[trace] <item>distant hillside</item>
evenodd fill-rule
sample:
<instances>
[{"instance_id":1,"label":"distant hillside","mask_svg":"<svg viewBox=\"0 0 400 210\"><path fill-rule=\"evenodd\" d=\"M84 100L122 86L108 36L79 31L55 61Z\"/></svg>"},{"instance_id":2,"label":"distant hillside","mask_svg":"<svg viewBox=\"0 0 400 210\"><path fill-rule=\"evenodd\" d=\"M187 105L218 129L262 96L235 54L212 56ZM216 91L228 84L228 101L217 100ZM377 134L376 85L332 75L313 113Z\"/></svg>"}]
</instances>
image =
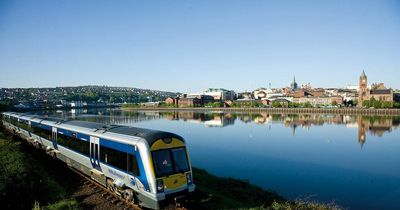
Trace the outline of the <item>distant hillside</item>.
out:
<instances>
[{"instance_id":1,"label":"distant hillside","mask_svg":"<svg viewBox=\"0 0 400 210\"><path fill-rule=\"evenodd\" d=\"M19 103L26 103L30 104L40 102L56 102L61 100L72 101L101 102L104 103L134 103L152 101L161 101L168 97L178 95L179 93L156 90L142 89L138 88L126 87L95 86L94 86L79 86L75 87L66 87L44 88L0 88L0 101L16 104Z\"/></svg>"}]
</instances>

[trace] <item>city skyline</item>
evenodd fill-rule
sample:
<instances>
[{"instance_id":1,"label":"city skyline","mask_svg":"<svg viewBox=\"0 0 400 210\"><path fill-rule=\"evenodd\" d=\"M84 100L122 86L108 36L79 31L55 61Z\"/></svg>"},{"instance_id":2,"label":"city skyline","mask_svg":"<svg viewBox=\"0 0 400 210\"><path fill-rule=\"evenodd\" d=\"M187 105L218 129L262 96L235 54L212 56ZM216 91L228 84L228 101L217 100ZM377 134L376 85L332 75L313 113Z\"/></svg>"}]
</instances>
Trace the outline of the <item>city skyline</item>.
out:
<instances>
[{"instance_id":1,"label":"city skyline","mask_svg":"<svg viewBox=\"0 0 400 210\"><path fill-rule=\"evenodd\" d=\"M277 88L289 86L294 76L299 85L310 83L315 87L344 87L358 84L358 77L364 68L370 83L383 82L389 88L399 89L398 79L400 75L400 3L395 1L348 1L323 2L307 1L301 2L243 1L220 1L216 3L205 1L156 1L151 3L134 1L111 2L103 1L17 1L1 1L0 6L0 74L0 87L50 87L92 85L102 85L182 92L197 92L213 86L240 91L248 91L271 85Z\"/></svg>"}]
</instances>

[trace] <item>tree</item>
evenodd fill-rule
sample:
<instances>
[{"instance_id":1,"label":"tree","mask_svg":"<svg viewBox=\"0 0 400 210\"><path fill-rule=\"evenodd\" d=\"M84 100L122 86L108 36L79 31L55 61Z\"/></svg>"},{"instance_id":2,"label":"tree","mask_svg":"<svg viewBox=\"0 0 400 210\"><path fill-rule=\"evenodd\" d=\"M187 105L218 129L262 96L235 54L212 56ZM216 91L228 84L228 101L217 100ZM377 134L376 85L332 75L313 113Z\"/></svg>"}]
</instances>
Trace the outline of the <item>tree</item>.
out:
<instances>
[{"instance_id":1,"label":"tree","mask_svg":"<svg viewBox=\"0 0 400 210\"><path fill-rule=\"evenodd\" d=\"M363 100L362 106L368 108L372 107L371 106L371 104L370 100L365 100L364 102Z\"/></svg>"},{"instance_id":2,"label":"tree","mask_svg":"<svg viewBox=\"0 0 400 210\"><path fill-rule=\"evenodd\" d=\"M393 102L385 101L386 102L382 102L382 107L380 108L393 108Z\"/></svg>"},{"instance_id":3,"label":"tree","mask_svg":"<svg viewBox=\"0 0 400 210\"><path fill-rule=\"evenodd\" d=\"M312 106L310 102L306 102L304 105L305 108L311 108Z\"/></svg>"},{"instance_id":4,"label":"tree","mask_svg":"<svg viewBox=\"0 0 400 210\"><path fill-rule=\"evenodd\" d=\"M281 108L282 107L281 103L280 103L277 101L273 101L272 103L272 107L277 108Z\"/></svg>"},{"instance_id":5,"label":"tree","mask_svg":"<svg viewBox=\"0 0 400 210\"><path fill-rule=\"evenodd\" d=\"M353 100L352 103L353 106L357 106L358 104L358 100L356 99L357 100Z\"/></svg>"},{"instance_id":6,"label":"tree","mask_svg":"<svg viewBox=\"0 0 400 210\"><path fill-rule=\"evenodd\" d=\"M338 105L337 101L332 101L331 105L333 106L337 106Z\"/></svg>"},{"instance_id":7,"label":"tree","mask_svg":"<svg viewBox=\"0 0 400 210\"><path fill-rule=\"evenodd\" d=\"M114 96L110 96L109 99L109 103L114 103L115 101L115 100Z\"/></svg>"}]
</instances>

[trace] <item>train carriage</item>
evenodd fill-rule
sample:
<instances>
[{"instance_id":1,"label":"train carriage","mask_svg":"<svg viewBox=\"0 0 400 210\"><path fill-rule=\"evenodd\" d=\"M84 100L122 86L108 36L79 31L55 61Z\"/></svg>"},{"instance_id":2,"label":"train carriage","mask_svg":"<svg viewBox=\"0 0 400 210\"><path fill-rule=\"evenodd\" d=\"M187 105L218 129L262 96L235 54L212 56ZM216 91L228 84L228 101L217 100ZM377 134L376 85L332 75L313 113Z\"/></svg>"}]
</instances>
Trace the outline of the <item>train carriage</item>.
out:
<instances>
[{"instance_id":1,"label":"train carriage","mask_svg":"<svg viewBox=\"0 0 400 210\"><path fill-rule=\"evenodd\" d=\"M158 209L170 200L186 195L195 189L192 178L192 171L188 152L183 138L173 133L118 125L106 125L101 123L72 120L66 120L7 112L2 114L2 120L5 128L19 135L37 147L45 149L47 153L63 161L71 167L89 176L115 193L129 201L147 208Z\"/></svg>"}]
</instances>

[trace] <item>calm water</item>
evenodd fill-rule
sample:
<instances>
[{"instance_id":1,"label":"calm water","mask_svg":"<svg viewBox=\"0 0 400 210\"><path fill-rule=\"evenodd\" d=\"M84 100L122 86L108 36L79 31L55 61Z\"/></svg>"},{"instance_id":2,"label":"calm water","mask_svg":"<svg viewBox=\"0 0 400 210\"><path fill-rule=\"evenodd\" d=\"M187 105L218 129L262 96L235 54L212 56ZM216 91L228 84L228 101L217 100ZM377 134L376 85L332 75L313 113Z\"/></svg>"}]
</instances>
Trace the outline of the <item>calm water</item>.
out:
<instances>
[{"instance_id":1,"label":"calm water","mask_svg":"<svg viewBox=\"0 0 400 210\"><path fill-rule=\"evenodd\" d=\"M332 115L284 115L208 112L124 112L117 110L98 110L84 111L80 110L66 113L60 112L55 114L61 117L77 118L84 120L126 125L170 131L183 136L187 142L193 166L205 169L214 175L244 179L263 188L276 191L287 198L310 198L316 200L328 202L333 201L341 206L353 209L400 209L400 204L397 200L400 196L400 117L356 116Z\"/></svg>"}]
</instances>

